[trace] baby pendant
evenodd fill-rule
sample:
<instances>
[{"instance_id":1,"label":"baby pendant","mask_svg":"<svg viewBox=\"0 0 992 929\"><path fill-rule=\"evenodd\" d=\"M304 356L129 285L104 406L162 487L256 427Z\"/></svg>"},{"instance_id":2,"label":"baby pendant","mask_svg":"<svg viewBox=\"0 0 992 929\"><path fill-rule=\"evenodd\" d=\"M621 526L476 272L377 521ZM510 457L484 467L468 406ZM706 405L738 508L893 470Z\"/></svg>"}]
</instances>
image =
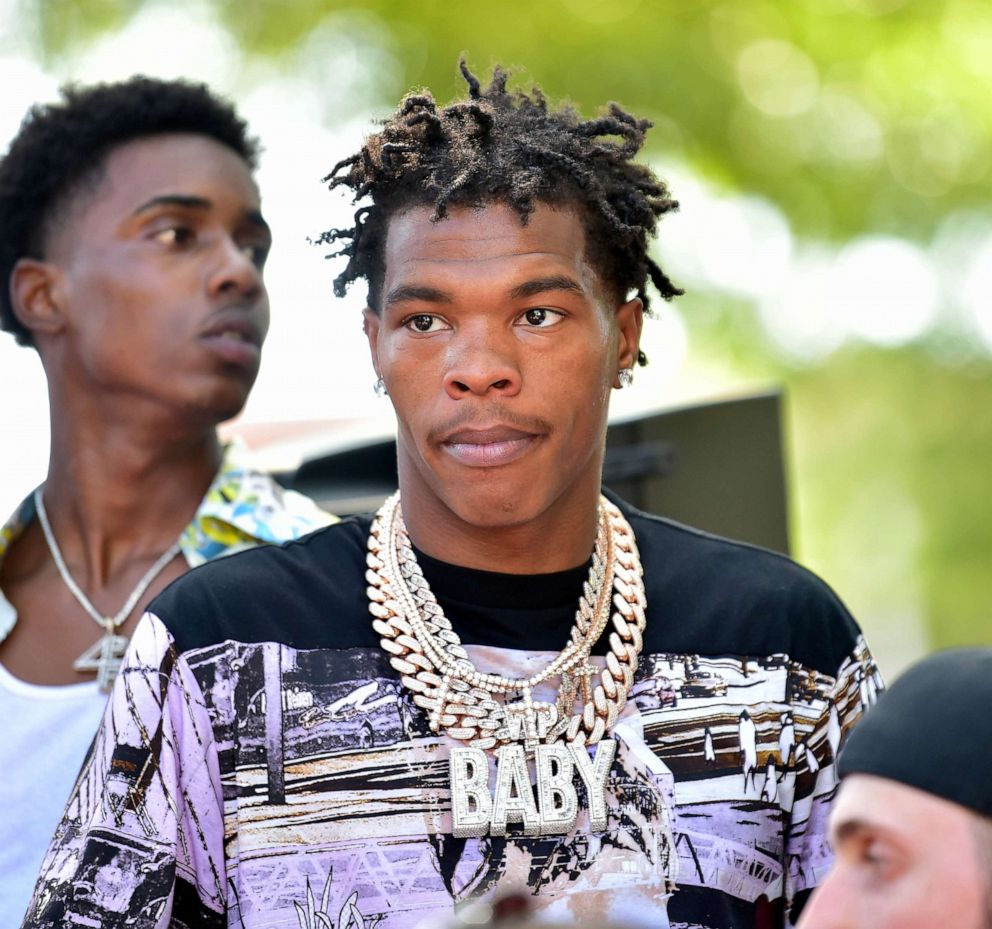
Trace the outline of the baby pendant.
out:
<instances>
[{"instance_id":1,"label":"baby pendant","mask_svg":"<svg viewBox=\"0 0 992 929\"><path fill-rule=\"evenodd\" d=\"M452 834L459 839L486 835L505 836L508 823L522 822L524 834L532 836L566 834L574 828L579 811L578 796L574 782L576 773L584 784L589 806L590 825L593 832L605 831L607 824L605 791L617 744L612 738L596 743L595 757L591 758L585 744L555 742L535 745L533 755L537 791L535 796L525 746L517 743L504 745L496 750L496 784L492 794L489 787L490 773L489 762L483 750L475 747L456 747L451 750L449 765L452 805Z\"/></svg>"}]
</instances>

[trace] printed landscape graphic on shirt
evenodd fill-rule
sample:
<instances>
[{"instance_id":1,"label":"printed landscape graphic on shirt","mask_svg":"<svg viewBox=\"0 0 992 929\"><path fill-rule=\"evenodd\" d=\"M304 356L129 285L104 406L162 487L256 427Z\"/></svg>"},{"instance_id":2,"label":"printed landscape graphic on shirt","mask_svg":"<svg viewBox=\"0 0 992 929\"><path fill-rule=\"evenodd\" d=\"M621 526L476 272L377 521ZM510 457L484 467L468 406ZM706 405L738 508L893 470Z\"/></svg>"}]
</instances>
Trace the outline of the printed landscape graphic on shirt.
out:
<instances>
[{"instance_id":1,"label":"printed landscape graphic on shirt","mask_svg":"<svg viewBox=\"0 0 992 929\"><path fill-rule=\"evenodd\" d=\"M878 673L862 645L834 679L805 669L782 655L746 659L644 655L631 698L613 733L619 745L608 783L608 829L591 835L580 781L580 817L572 834L529 838L513 825L508 835L455 840L451 833L447 759L451 742L430 732L378 649L296 650L281 645L226 642L177 656L165 627L152 617L143 621L89 763L81 776L39 883L31 925L167 926L299 927L303 929L411 929L429 917L444 919L460 904L514 888L533 893L548 916L629 919L633 925L667 926L668 898L675 886L713 888L745 901L789 895L816 882L829 859L824 839L825 808L834 790L833 759L846 727L874 697ZM522 673L548 656L469 647L479 665ZM678 925L722 929L717 922Z\"/></svg>"}]
</instances>

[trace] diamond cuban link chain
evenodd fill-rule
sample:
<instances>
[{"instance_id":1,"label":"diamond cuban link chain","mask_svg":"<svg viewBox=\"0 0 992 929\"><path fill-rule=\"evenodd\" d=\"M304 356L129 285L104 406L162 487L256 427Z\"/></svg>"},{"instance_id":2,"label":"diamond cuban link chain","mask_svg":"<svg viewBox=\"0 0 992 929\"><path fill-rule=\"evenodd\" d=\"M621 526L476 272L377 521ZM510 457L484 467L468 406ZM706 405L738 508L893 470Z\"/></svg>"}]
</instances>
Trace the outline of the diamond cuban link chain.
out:
<instances>
[{"instance_id":1,"label":"diamond cuban link chain","mask_svg":"<svg viewBox=\"0 0 992 929\"><path fill-rule=\"evenodd\" d=\"M445 730L449 736L483 750L520 742L531 753L538 744L551 744L564 737L569 743L592 744L600 741L617 720L631 688L642 643L645 602L642 571L633 531L616 506L600 497L598 534L592 564L567 645L548 665L525 680L483 673L474 666L422 574L404 526L397 492L378 511L369 536L366 575L373 626L404 685L413 693L413 701L428 712L431 731ZM612 617L613 628L603 669L591 665L589 655ZM537 685L553 677L561 678L557 699L554 704L534 701L531 693ZM522 697L518 703L505 702L514 693ZM581 694L582 711L572 712Z\"/></svg>"}]
</instances>

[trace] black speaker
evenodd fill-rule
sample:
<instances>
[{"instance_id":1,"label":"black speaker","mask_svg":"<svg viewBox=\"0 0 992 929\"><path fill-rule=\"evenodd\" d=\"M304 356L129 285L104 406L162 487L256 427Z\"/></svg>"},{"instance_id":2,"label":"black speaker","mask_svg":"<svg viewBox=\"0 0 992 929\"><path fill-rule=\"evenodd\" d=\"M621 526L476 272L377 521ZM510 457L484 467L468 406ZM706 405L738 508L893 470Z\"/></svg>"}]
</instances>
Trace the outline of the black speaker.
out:
<instances>
[{"instance_id":1,"label":"black speaker","mask_svg":"<svg viewBox=\"0 0 992 929\"><path fill-rule=\"evenodd\" d=\"M662 515L716 534L745 541L789 554L787 497L781 425L781 397L777 392L673 410L610 425L603 483L642 510Z\"/></svg>"}]
</instances>

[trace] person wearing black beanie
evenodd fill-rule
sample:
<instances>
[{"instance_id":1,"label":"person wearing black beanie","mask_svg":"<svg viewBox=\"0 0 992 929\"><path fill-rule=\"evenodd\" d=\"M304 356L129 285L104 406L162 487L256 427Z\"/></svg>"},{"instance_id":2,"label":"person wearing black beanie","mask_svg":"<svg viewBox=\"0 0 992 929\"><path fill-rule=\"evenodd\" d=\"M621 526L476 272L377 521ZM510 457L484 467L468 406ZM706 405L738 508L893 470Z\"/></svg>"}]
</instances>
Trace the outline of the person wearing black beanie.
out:
<instances>
[{"instance_id":1,"label":"person wearing black beanie","mask_svg":"<svg viewBox=\"0 0 992 929\"><path fill-rule=\"evenodd\" d=\"M962 929L992 928L992 648L952 649L929 656L905 672L853 730L838 760L843 785L830 819L830 836L836 852L834 867L807 907L798 929L930 929L938 925Z\"/></svg>"}]
</instances>

